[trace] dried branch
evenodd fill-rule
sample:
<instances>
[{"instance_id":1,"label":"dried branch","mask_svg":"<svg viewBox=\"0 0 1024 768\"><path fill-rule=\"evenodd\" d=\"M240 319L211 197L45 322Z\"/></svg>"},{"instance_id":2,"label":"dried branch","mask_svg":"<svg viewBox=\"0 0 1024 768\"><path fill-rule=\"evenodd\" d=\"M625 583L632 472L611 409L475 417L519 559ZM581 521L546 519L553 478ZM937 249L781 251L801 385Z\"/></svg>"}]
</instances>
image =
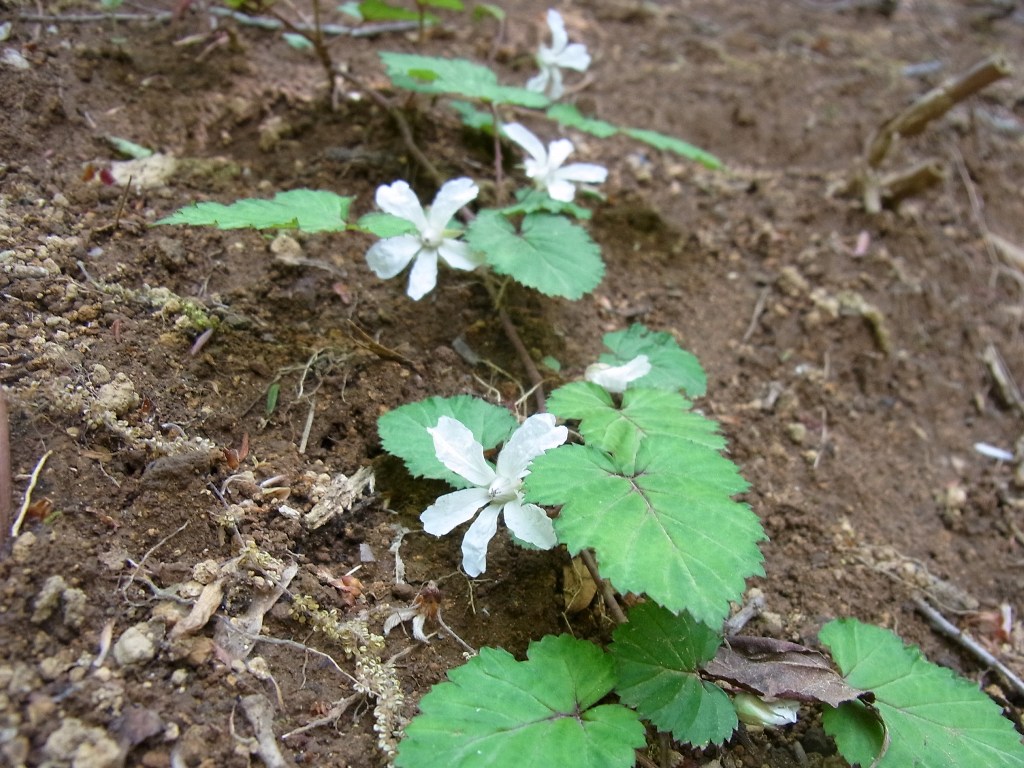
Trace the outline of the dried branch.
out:
<instances>
[{"instance_id":1,"label":"dried branch","mask_svg":"<svg viewBox=\"0 0 1024 768\"><path fill-rule=\"evenodd\" d=\"M4 558L5 548L13 514L13 489L10 448L10 436L9 413L5 394L0 390L0 560Z\"/></svg>"},{"instance_id":2,"label":"dried branch","mask_svg":"<svg viewBox=\"0 0 1024 768\"><path fill-rule=\"evenodd\" d=\"M1019 696L1024 696L1024 681L1005 665L984 648L975 640L951 623L934 608L919 597L914 597L913 602L916 608L939 633L951 639L972 655L983 664L996 670L1012 687Z\"/></svg>"}]
</instances>

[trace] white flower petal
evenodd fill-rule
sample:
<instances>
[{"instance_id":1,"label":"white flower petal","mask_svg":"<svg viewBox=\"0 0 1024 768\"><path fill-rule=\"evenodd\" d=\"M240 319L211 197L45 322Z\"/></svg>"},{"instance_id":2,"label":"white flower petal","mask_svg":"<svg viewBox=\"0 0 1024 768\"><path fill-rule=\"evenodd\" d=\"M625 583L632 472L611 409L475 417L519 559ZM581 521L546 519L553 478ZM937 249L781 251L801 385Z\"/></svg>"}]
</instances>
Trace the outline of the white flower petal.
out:
<instances>
[{"instance_id":1,"label":"white flower petal","mask_svg":"<svg viewBox=\"0 0 1024 768\"><path fill-rule=\"evenodd\" d=\"M427 228L427 219L418 198L405 181L400 180L391 184L378 187L375 197L377 205L385 212L411 222L416 226L418 231L422 234Z\"/></svg>"},{"instance_id":2,"label":"white flower petal","mask_svg":"<svg viewBox=\"0 0 1024 768\"><path fill-rule=\"evenodd\" d=\"M546 451L564 443L568 436L568 429L564 426L555 426L555 415L548 413L534 415L526 419L523 423L513 434L501 451L497 460L497 474L506 478L522 478L527 472L527 467L532 460Z\"/></svg>"},{"instance_id":3,"label":"white flower petal","mask_svg":"<svg viewBox=\"0 0 1024 768\"><path fill-rule=\"evenodd\" d=\"M422 247L420 240L414 236L406 234L378 241L368 251L366 255L367 263L377 276L383 279L387 279L393 277L403 270L415 256Z\"/></svg>"},{"instance_id":4,"label":"white flower petal","mask_svg":"<svg viewBox=\"0 0 1024 768\"><path fill-rule=\"evenodd\" d=\"M781 699L770 702L752 694L744 692L740 692L734 695L733 701L739 719L746 724L756 727L776 727L797 722L800 704L798 701Z\"/></svg>"},{"instance_id":5,"label":"white flower petal","mask_svg":"<svg viewBox=\"0 0 1024 768\"><path fill-rule=\"evenodd\" d=\"M585 45L578 43L570 45L566 48L558 53L556 62L559 67L571 69L582 72L588 68L591 62L591 58Z\"/></svg>"},{"instance_id":6,"label":"white flower petal","mask_svg":"<svg viewBox=\"0 0 1024 768\"><path fill-rule=\"evenodd\" d=\"M607 168L596 164L586 163L574 163L557 170L556 173L557 177L563 179L573 182L588 183L603 183L607 178L608 173Z\"/></svg>"},{"instance_id":7,"label":"white flower petal","mask_svg":"<svg viewBox=\"0 0 1024 768\"><path fill-rule=\"evenodd\" d=\"M495 505L488 505L479 515L467 531L462 543L463 561L463 568L470 577L476 577L486 569L486 559L487 545L496 532L498 514L501 508Z\"/></svg>"},{"instance_id":8,"label":"white flower petal","mask_svg":"<svg viewBox=\"0 0 1024 768\"><path fill-rule=\"evenodd\" d=\"M479 189L473 181L467 177L463 177L445 182L438 192L427 216L428 224L430 229L439 232L443 231L452 218L459 210L477 197Z\"/></svg>"},{"instance_id":9,"label":"white flower petal","mask_svg":"<svg viewBox=\"0 0 1024 768\"><path fill-rule=\"evenodd\" d=\"M438 251L440 257L452 268L463 270L472 270L484 263L484 256L475 252L464 242L445 238Z\"/></svg>"},{"instance_id":10,"label":"white flower petal","mask_svg":"<svg viewBox=\"0 0 1024 768\"><path fill-rule=\"evenodd\" d=\"M557 539L552 522L547 516L542 508L536 505L516 500L505 504L503 510L504 520L507 527L520 539L543 549L549 549L555 546Z\"/></svg>"},{"instance_id":11,"label":"white flower petal","mask_svg":"<svg viewBox=\"0 0 1024 768\"><path fill-rule=\"evenodd\" d=\"M546 186L547 192L552 199L563 202L571 202L575 195L576 188L572 183L565 180L556 177L548 179Z\"/></svg>"},{"instance_id":12,"label":"white flower petal","mask_svg":"<svg viewBox=\"0 0 1024 768\"><path fill-rule=\"evenodd\" d=\"M547 23L550 29L552 36L552 52L556 54L564 50L568 42L568 38L563 19L559 12L550 8L547 12Z\"/></svg>"},{"instance_id":13,"label":"white flower petal","mask_svg":"<svg viewBox=\"0 0 1024 768\"><path fill-rule=\"evenodd\" d=\"M542 165L547 166L547 153L542 142L539 138L523 125L516 123L504 125L503 130L506 136L517 144L529 154L533 160Z\"/></svg>"},{"instance_id":14,"label":"white flower petal","mask_svg":"<svg viewBox=\"0 0 1024 768\"><path fill-rule=\"evenodd\" d=\"M437 264L438 254L437 250L424 248L417 257L410 272L407 288L407 294L414 300L419 300L436 286L437 274Z\"/></svg>"},{"instance_id":15,"label":"white flower petal","mask_svg":"<svg viewBox=\"0 0 1024 768\"><path fill-rule=\"evenodd\" d=\"M647 375L652 369L647 355L640 355L629 362L619 366L613 366L603 363L595 363L587 368L585 374L586 380L596 384L613 393L623 393L630 382Z\"/></svg>"},{"instance_id":16,"label":"white flower petal","mask_svg":"<svg viewBox=\"0 0 1024 768\"><path fill-rule=\"evenodd\" d=\"M424 631L426 615L418 614L413 619L412 625L414 638L419 641L424 643L429 644L429 640Z\"/></svg>"},{"instance_id":17,"label":"white flower petal","mask_svg":"<svg viewBox=\"0 0 1024 768\"><path fill-rule=\"evenodd\" d=\"M549 144L547 155L547 163L550 170L554 171L560 168L568 157L574 150L574 145L569 139L559 139Z\"/></svg>"},{"instance_id":18,"label":"white flower petal","mask_svg":"<svg viewBox=\"0 0 1024 768\"><path fill-rule=\"evenodd\" d=\"M497 474L484 459L482 446L475 438L471 430L459 421L447 416L441 416L436 426L427 430L433 440L436 458L446 467L476 486L483 487L484 493Z\"/></svg>"},{"instance_id":19,"label":"white flower petal","mask_svg":"<svg viewBox=\"0 0 1024 768\"><path fill-rule=\"evenodd\" d=\"M425 531L435 536L443 536L459 525L473 518L477 511L491 501L486 488L470 488L457 491L442 496L419 515Z\"/></svg>"},{"instance_id":20,"label":"white flower petal","mask_svg":"<svg viewBox=\"0 0 1024 768\"><path fill-rule=\"evenodd\" d=\"M551 81L547 93L550 99L557 100L564 94L563 77L559 68L555 67L551 69Z\"/></svg>"},{"instance_id":21,"label":"white flower petal","mask_svg":"<svg viewBox=\"0 0 1024 768\"><path fill-rule=\"evenodd\" d=\"M544 93L548 86L550 79L550 72L548 67L542 67L540 73L529 79L526 84L526 89L533 92Z\"/></svg>"}]
</instances>

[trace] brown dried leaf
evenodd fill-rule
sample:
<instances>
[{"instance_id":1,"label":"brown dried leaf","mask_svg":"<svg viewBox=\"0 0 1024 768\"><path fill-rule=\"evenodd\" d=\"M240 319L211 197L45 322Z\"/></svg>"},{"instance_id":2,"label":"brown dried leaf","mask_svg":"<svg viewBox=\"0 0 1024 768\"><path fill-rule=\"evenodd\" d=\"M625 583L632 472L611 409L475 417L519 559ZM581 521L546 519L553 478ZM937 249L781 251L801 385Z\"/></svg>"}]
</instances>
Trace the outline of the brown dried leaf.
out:
<instances>
[{"instance_id":1,"label":"brown dried leaf","mask_svg":"<svg viewBox=\"0 0 1024 768\"><path fill-rule=\"evenodd\" d=\"M177 623L172 629L169 635L169 640L172 641L197 631L205 625L217 610L223 597L225 578L222 577L205 586L188 616Z\"/></svg>"},{"instance_id":2,"label":"brown dried leaf","mask_svg":"<svg viewBox=\"0 0 1024 768\"><path fill-rule=\"evenodd\" d=\"M849 686L824 655L801 645L775 639L737 635L729 637L709 663L703 667L708 675L764 697L826 703L837 708L843 702L859 699L869 702L873 699L873 694Z\"/></svg>"}]
</instances>

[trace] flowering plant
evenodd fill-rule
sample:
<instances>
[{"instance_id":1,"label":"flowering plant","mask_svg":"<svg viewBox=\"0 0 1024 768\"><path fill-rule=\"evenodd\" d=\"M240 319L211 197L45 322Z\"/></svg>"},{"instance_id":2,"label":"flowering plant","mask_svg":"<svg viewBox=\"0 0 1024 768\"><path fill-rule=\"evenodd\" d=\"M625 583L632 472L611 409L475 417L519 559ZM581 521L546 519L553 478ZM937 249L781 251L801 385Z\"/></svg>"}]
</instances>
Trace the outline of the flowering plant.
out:
<instances>
[{"instance_id":1,"label":"flowering plant","mask_svg":"<svg viewBox=\"0 0 1024 768\"><path fill-rule=\"evenodd\" d=\"M882 629L835 621L821 635L842 671L838 693L820 694L821 674L834 684L840 675L825 663L809 677L777 684L792 658L752 660L753 672L723 661L724 621L751 576L761 574L763 530L754 511L735 497L747 489L714 422L695 410L690 399L704 395L707 380L698 362L670 336L638 325L604 336L609 351L585 370L584 380L565 382L549 394L502 301L505 277L547 295L576 299L597 286L605 270L599 247L578 222L590 213L572 203L579 185L605 182L607 169L588 163L565 164L575 145L564 137L545 145L520 123L501 124L510 106L531 109L567 128L606 138L618 133L718 168L719 160L677 139L643 129L619 128L552 100L565 94L561 69L586 70L591 60L583 45L569 43L562 17L552 9L547 17L552 39L536 56L541 72L524 88L502 85L494 71L468 61L395 53L380 54L394 86L434 97L467 97L475 104L453 103L466 125L493 131L497 198L502 199L500 140L507 137L526 152L524 172L533 187L517 191L515 205L459 211L478 199L479 186L469 178L435 179L438 193L427 210L405 180L376 189L377 212L348 223L351 199L328 191L294 190L263 200L196 204L158 223L330 231L358 230L378 236L365 258L379 278L392 278L411 265L406 293L417 301L436 285L438 260L462 271L483 266L494 308L531 378L538 412L520 423L507 409L467 395L408 403L380 416L378 429L384 450L403 459L411 475L447 480L455 488L419 512L425 531L438 537L473 519L462 540L462 568L471 579L483 573L500 516L518 541L546 549L560 546L587 563L618 626L607 649L566 635L546 637L531 645L524 662L499 649L483 649L422 699L395 761L402 768L487 765L518 768L527 745L536 763L562 764L567 754L582 766L626 767L646 740L643 720L681 741L700 746L725 741L743 719L771 726L792 722L799 700L825 703L824 723L844 754L863 764L984 764L1007 768L1024 763L1017 734L983 694L929 664ZM426 641L426 621L440 618L440 595L435 588L386 619L385 630L411 619L414 639ZM641 596L625 615L614 590ZM493 466L484 452L504 444ZM464 230L451 224L457 212L467 222Z\"/></svg>"},{"instance_id":2,"label":"flowering plant","mask_svg":"<svg viewBox=\"0 0 1024 768\"><path fill-rule=\"evenodd\" d=\"M462 231L447 229L457 211L477 197L479 190L475 183L467 178L458 178L445 183L438 192L430 209L425 212L415 194L404 180L378 187L375 198L379 207L387 213L413 225L416 233L405 233L382 239L370 248L366 256L368 264L377 276L386 279L396 275L412 262L407 291L412 299L419 300L436 285L438 257L455 269L472 270L483 262L464 242L456 238Z\"/></svg>"},{"instance_id":3,"label":"flowering plant","mask_svg":"<svg viewBox=\"0 0 1024 768\"><path fill-rule=\"evenodd\" d=\"M421 514L425 532L438 536L443 536L481 511L463 538L463 569L474 578L485 570L487 544L495 534L498 516L503 512L506 525L520 539L543 549L550 549L556 542L553 525L542 509L523 500L522 483L532 460L546 451L564 443L568 433L565 426L556 426L552 414L538 414L527 418L506 443L493 468L484 459L482 446L464 424L450 417L442 416L436 426L427 430L433 440L437 459L449 469L472 484L472 487L442 496Z\"/></svg>"},{"instance_id":4,"label":"flowering plant","mask_svg":"<svg viewBox=\"0 0 1024 768\"><path fill-rule=\"evenodd\" d=\"M558 201L569 202L574 199L577 183L603 183L607 177L607 169L599 165L587 163L574 163L563 167L564 162L574 150L574 144L568 139L560 139L550 143L547 151L537 136L519 123L504 125L504 134L526 151L529 156L523 164L527 177L533 179L536 186L546 191L550 197Z\"/></svg>"},{"instance_id":5,"label":"flowering plant","mask_svg":"<svg viewBox=\"0 0 1024 768\"><path fill-rule=\"evenodd\" d=\"M549 9L547 13L547 23L551 32L552 42L550 46L541 43L535 60L541 72L527 82L526 89L547 94L553 100L559 99L564 93L562 69L569 69L581 72L586 71L592 61L585 45L578 43L569 43L563 19L555 9Z\"/></svg>"}]
</instances>

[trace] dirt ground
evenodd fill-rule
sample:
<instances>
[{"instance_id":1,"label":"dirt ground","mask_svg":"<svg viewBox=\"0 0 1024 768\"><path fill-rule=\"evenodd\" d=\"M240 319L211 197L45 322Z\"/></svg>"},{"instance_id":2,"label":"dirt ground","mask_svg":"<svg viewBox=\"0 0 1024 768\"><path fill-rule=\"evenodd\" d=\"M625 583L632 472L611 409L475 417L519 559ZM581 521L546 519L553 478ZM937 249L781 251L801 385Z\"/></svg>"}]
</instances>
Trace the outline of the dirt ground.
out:
<instances>
[{"instance_id":1,"label":"dirt ground","mask_svg":"<svg viewBox=\"0 0 1024 768\"><path fill-rule=\"evenodd\" d=\"M390 408L429 396L469 393L513 403L527 383L477 277L447 271L426 300L410 302L398 281L380 282L364 264L370 237L340 234L273 239L258 233L149 226L195 199L227 201L305 187L357 196L356 213L371 211L374 188L404 177L428 197L434 192L386 112L346 84L330 108L323 71L309 52L194 3L178 18L141 21L78 20L97 6L0 2L0 18L12 21L0 70L0 379L8 402L15 515L43 458L26 518L0 564L0 764L15 766L245 766L260 763L258 737L276 733L285 765L379 766L423 693L464 660L462 647L444 635L423 646L399 628L379 647L383 621L431 579L441 586L443 619L471 646L501 646L516 654L548 632L607 639L612 627L599 602L572 616L564 613L563 552L529 553L495 539L484 578L471 581L459 572L459 539L423 536L417 516L441 488L413 480L379 448L375 419ZM679 136L723 158L727 170L715 172L627 140L572 135L581 159L607 164L611 173L591 228L609 267L601 287L577 303L517 291L509 308L535 358L556 357L570 380L599 354L602 334L637 322L671 333L705 365L710 386L699 407L722 423L767 533L763 613L745 630L813 645L820 626L839 615L881 624L986 687L1020 728L1021 694L931 628L911 602L923 589L1018 675L1024 674L1024 473L1020 463L1024 410L1011 385L1024 383L1024 89L1019 74L998 81L896 149L886 171L935 157L948 172L942 183L874 216L836 192L874 128L932 87L994 53L1022 67L1024 11L982 2L772 2L584 0L555 4L595 58L586 85L571 98L589 115ZM331 53L362 81L386 89L378 49L486 59L492 53L506 83L528 79L546 3L510 2L503 36L492 19L452 14L419 45L413 32L334 38ZM798 725L780 732L741 733L721 748L675 750L681 766L844 766L811 707ZM390 93L405 110L419 144L445 174L488 178L489 148L442 106ZM117 153L105 137L119 136L177 159L173 174L148 186L103 183ZM979 441L1016 453L1017 464L977 453ZM373 487L345 486L364 467L376 474ZM346 509L314 529L309 512ZM156 3L124 4L121 13L149 14ZM295 571L283 596L267 587ZM992 615L1012 610L1008 634ZM245 662L231 647L256 643ZM467 362L463 343L487 363Z\"/></svg>"}]
</instances>

